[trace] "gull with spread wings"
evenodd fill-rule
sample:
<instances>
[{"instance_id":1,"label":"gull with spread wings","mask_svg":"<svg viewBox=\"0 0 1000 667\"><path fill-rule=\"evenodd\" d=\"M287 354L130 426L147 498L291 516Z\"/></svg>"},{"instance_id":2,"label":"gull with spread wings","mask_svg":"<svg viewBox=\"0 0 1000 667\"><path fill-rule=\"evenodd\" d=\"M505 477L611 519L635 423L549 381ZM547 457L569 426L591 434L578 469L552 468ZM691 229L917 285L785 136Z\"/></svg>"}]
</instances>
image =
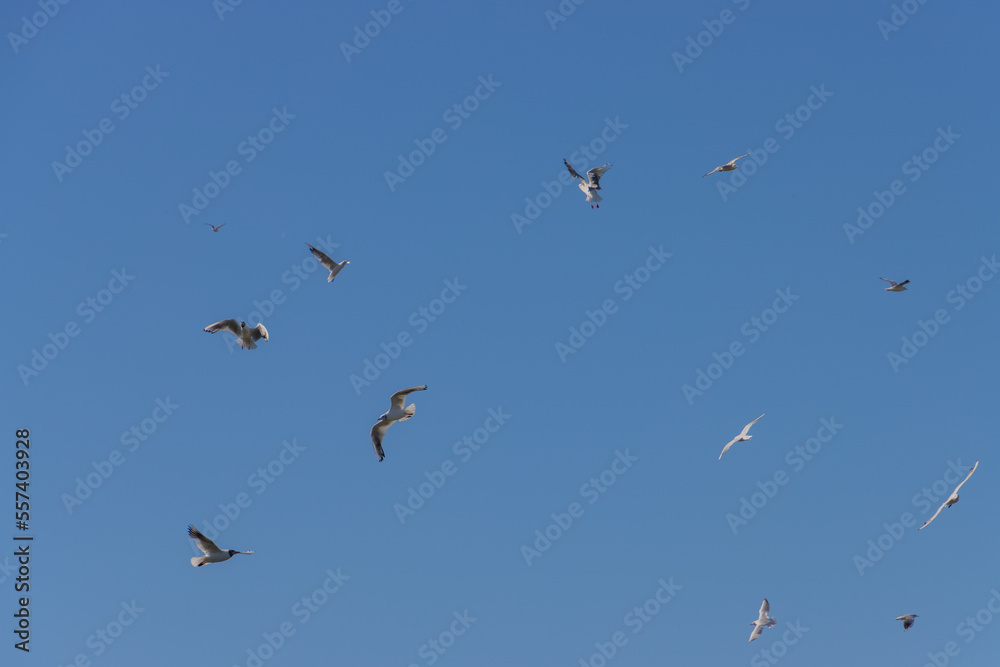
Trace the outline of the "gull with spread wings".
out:
<instances>
[{"instance_id":1,"label":"gull with spread wings","mask_svg":"<svg viewBox=\"0 0 1000 667\"><path fill-rule=\"evenodd\" d=\"M760 608L758 619L751 623L755 626L749 638L748 643L753 641L761 636L764 628L776 625L776 619L769 616L769 601L765 598Z\"/></svg>"},{"instance_id":2,"label":"gull with spread wings","mask_svg":"<svg viewBox=\"0 0 1000 667\"><path fill-rule=\"evenodd\" d=\"M959 501L959 496L958 491L968 480L978 467L979 461L976 462L963 481L958 485L947 499L937 510L932 517L925 522L918 530L922 529L931 523L945 507L950 507Z\"/></svg>"},{"instance_id":3,"label":"gull with spread wings","mask_svg":"<svg viewBox=\"0 0 1000 667\"><path fill-rule=\"evenodd\" d=\"M717 167L711 171L705 174L703 177L710 175L717 172L723 172L735 170L738 166L736 163L738 160L750 155L750 152L747 153L736 158L723 165Z\"/></svg>"},{"instance_id":4,"label":"gull with spread wings","mask_svg":"<svg viewBox=\"0 0 1000 667\"><path fill-rule=\"evenodd\" d=\"M329 270L328 282L332 282L336 276L344 267L351 262L347 261L337 262L321 251L307 243L312 254L319 260L323 267Z\"/></svg>"},{"instance_id":5,"label":"gull with spread wings","mask_svg":"<svg viewBox=\"0 0 1000 667\"><path fill-rule=\"evenodd\" d=\"M599 202L603 200L596 191L604 189L600 185L600 180L604 173L613 166L611 162L604 165L590 169L587 173L587 178L585 178L578 173L565 158L564 163L570 172L571 176L580 180L579 189L585 193L587 202L591 204L591 209L596 205L599 209Z\"/></svg>"},{"instance_id":6,"label":"gull with spread wings","mask_svg":"<svg viewBox=\"0 0 1000 667\"><path fill-rule=\"evenodd\" d=\"M747 435L749 430L757 421L765 415L763 414L745 426L739 435L733 438L724 448L720 454L719 459L720 461L722 457L730 448L734 443L749 440L754 436Z\"/></svg>"},{"instance_id":7,"label":"gull with spread wings","mask_svg":"<svg viewBox=\"0 0 1000 667\"><path fill-rule=\"evenodd\" d=\"M265 342L269 340L267 330L261 322L255 327L248 327L244 321L237 322L235 319L228 319L211 324L204 328L204 332L215 333L219 331L226 331L235 335L240 346L248 350L257 348L256 341L262 338Z\"/></svg>"},{"instance_id":8,"label":"gull with spread wings","mask_svg":"<svg viewBox=\"0 0 1000 667\"><path fill-rule=\"evenodd\" d=\"M905 284L909 284L910 280L905 280L902 282L898 283L894 281L883 278L879 278L882 280L889 283L891 285L884 290L886 291L900 292L906 290Z\"/></svg>"},{"instance_id":9,"label":"gull with spread wings","mask_svg":"<svg viewBox=\"0 0 1000 667\"><path fill-rule=\"evenodd\" d=\"M410 393L427 389L427 385L421 385L398 391L391 396L391 406L388 412L381 415L376 423L372 426L371 433L372 442L379 461L381 462L385 457L382 442L387 429L395 422L408 420L415 415L415 404L405 405L406 398Z\"/></svg>"},{"instance_id":10,"label":"gull with spread wings","mask_svg":"<svg viewBox=\"0 0 1000 667\"><path fill-rule=\"evenodd\" d=\"M897 617L893 620L898 620L903 622L903 626L904 632L910 628L914 623L914 619L919 616L915 614L907 614Z\"/></svg>"},{"instance_id":11,"label":"gull with spread wings","mask_svg":"<svg viewBox=\"0 0 1000 667\"><path fill-rule=\"evenodd\" d=\"M194 557L190 558L192 566L199 567L206 564L226 561L236 554L253 554L255 551L237 551L232 549L222 550L217 547L214 542L206 537L192 525L189 525L188 533L190 537L196 540L196 545L206 555L199 557Z\"/></svg>"}]
</instances>

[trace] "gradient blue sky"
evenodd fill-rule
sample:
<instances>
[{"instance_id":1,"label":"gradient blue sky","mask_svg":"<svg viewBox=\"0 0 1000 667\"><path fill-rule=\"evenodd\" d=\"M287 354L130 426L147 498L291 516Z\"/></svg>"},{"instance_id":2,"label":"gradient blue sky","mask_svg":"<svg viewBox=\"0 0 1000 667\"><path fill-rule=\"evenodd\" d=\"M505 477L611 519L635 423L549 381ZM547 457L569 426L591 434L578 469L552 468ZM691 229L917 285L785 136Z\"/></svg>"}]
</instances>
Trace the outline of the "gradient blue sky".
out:
<instances>
[{"instance_id":1,"label":"gradient blue sky","mask_svg":"<svg viewBox=\"0 0 1000 667\"><path fill-rule=\"evenodd\" d=\"M640 665L923 665L934 659L963 667L993 666L1000 648L1000 587L996 445L998 189L988 161L998 147L995 34L1000 12L994 3L911 2L895 16L892 2L585 2L558 22L559 3L241 3L222 15L212 2L18 2L0 9L6 132L0 248L5 284L6 536L13 546L14 429L31 430L31 653L13 649L13 558L0 559L4 664L133 666L264 665L594 665ZM415 419L389 430L382 464L372 452L368 431L397 389L425 383ZM260 311L272 340L246 353L201 330L223 317L252 318ZM219 546L257 552L194 570L187 524L216 526ZM599 211L561 176L567 156L580 171L611 160ZM352 262L331 286L309 257L306 241ZM957 505L917 532L935 507L976 459L982 461ZM750 624L765 596L779 625L748 646ZM725 443L762 412L751 440L716 460ZM366 23L389 18L363 48L344 53ZM731 174L701 175L747 150L754 152ZM913 281L902 294L886 293L879 277ZM921 616L905 635L895 615Z\"/></svg>"}]
</instances>

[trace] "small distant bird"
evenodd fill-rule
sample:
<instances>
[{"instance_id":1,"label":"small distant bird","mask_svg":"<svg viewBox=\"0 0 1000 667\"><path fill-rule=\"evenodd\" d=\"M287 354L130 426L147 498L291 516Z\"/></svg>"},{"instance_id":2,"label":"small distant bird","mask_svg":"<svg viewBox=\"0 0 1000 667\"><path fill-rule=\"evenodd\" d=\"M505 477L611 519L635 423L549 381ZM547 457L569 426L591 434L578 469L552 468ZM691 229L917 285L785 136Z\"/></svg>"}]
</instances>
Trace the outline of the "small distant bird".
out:
<instances>
[{"instance_id":1,"label":"small distant bird","mask_svg":"<svg viewBox=\"0 0 1000 667\"><path fill-rule=\"evenodd\" d=\"M413 392L427 389L427 385L421 385L398 391L391 396L391 406L388 412L381 415L371 430L371 436L375 451L380 462L385 458L382 446L382 441L387 430L393 423L410 419L415 413L415 403L405 407L406 396Z\"/></svg>"},{"instance_id":2,"label":"small distant bird","mask_svg":"<svg viewBox=\"0 0 1000 667\"><path fill-rule=\"evenodd\" d=\"M570 172L571 176L580 180L579 189L585 193L587 202L591 203L591 209L596 205L599 209L599 202L603 200L596 191L604 189L599 184L600 180L604 173L612 167L613 163L608 163L602 166L593 168L587 171L587 179L580 175L570 164L565 158L564 163Z\"/></svg>"},{"instance_id":3,"label":"small distant bird","mask_svg":"<svg viewBox=\"0 0 1000 667\"><path fill-rule=\"evenodd\" d=\"M776 619L769 616L769 601L765 598L760 608L758 619L751 623L755 626L749 638L748 643L760 637L765 627L771 627L776 625Z\"/></svg>"},{"instance_id":4,"label":"small distant bird","mask_svg":"<svg viewBox=\"0 0 1000 667\"><path fill-rule=\"evenodd\" d=\"M750 151L748 153L740 156L723 165L717 167L703 176L704 177L717 172L723 172L735 170L738 166L736 163L738 160L750 155Z\"/></svg>"},{"instance_id":5,"label":"small distant bird","mask_svg":"<svg viewBox=\"0 0 1000 667\"><path fill-rule=\"evenodd\" d=\"M919 528L922 529L931 523L946 506L950 508L953 505L958 502L959 498L958 490L968 481L977 468L979 461L976 462L966 477L954 490L948 498L937 510L934 515Z\"/></svg>"},{"instance_id":6,"label":"small distant bird","mask_svg":"<svg viewBox=\"0 0 1000 667\"><path fill-rule=\"evenodd\" d=\"M906 289L905 285L911 281L909 280L904 280L903 282L897 283L893 281L883 278L879 278L882 280L889 283L891 285L884 290L886 291L899 292L907 290Z\"/></svg>"},{"instance_id":7,"label":"small distant bird","mask_svg":"<svg viewBox=\"0 0 1000 667\"><path fill-rule=\"evenodd\" d=\"M330 273L328 277L328 282L332 282L336 276L344 267L350 263L349 261L336 262L327 255L310 244L306 243L310 247L310 251Z\"/></svg>"},{"instance_id":8,"label":"small distant bird","mask_svg":"<svg viewBox=\"0 0 1000 667\"><path fill-rule=\"evenodd\" d=\"M209 223L205 223L206 225L211 227L213 232L218 232L226 223L221 224L217 226L212 225Z\"/></svg>"},{"instance_id":9,"label":"small distant bird","mask_svg":"<svg viewBox=\"0 0 1000 667\"><path fill-rule=\"evenodd\" d=\"M722 456L730 449L732 445L738 442L750 440L753 436L748 435L749 430L757 421L765 415L763 414L745 426L739 435L733 438L724 448L720 454L719 459L721 461Z\"/></svg>"},{"instance_id":10,"label":"small distant bird","mask_svg":"<svg viewBox=\"0 0 1000 667\"><path fill-rule=\"evenodd\" d=\"M199 567L206 564L226 561L236 554L252 554L256 552L252 551L220 550L214 542L206 537L192 525L189 525L188 533L190 537L196 540L197 547L206 555L199 557L194 557L190 558L192 566Z\"/></svg>"},{"instance_id":11,"label":"small distant bird","mask_svg":"<svg viewBox=\"0 0 1000 667\"><path fill-rule=\"evenodd\" d=\"M903 621L903 626L904 632L910 628L914 623L914 619L919 616L915 614L907 614L893 619Z\"/></svg>"},{"instance_id":12,"label":"small distant bird","mask_svg":"<svg viewBox=\"0 0 1000 667\"><path fill-rule=\"evenodd\" d=\"M269 339L267 330L261 322L255 327L248 327L244 321L237 322L235 319L228 319L211 324L203 329L210 333L215 333L219 331L226 331L232 333L237 337L239 345L247 350L256 349L256 341L262 338L266 343Z\"/></svg>"}]
</instances>

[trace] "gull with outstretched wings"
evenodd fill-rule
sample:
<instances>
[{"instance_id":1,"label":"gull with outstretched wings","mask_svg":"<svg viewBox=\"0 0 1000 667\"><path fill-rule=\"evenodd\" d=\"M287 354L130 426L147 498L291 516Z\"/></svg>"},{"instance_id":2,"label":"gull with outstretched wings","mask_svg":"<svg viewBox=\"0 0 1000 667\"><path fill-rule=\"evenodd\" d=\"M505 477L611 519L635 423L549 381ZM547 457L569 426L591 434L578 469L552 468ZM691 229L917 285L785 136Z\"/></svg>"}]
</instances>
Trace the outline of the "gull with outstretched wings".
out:
<instances>
[{"instance_id":1,"label":"gull with outstretched wings","mask_svg":"<svg viewBox=\"0 0 1000 667\"><path fill-rule=\"evenodd\" d=\"M199 557L194 557L190 558L192 566L199 567L211 563L223 562L238 554L253 554L255 551L239 551L231 549L225 550L219 549L214 542L206 537L192 525L189 525L188 533L190 537L196 540L196 546L206 555Z\"/></svg>"},{"instance_id":2,"label":"gull with outstretched wings","mask_svg":"<svg viewBox=\"0 0 1000 667\"><path fill-rule=\"evenodd\" d=\"M952 493L937 510L932 517L925 522L918 530L922 529L931 523L945 507L950 507L959 501L959 496L958 491L968 480L977 469L979 461L976 462L963 481L956 487Z\"/></svg>"},{"instance_id":3,"label":"gull with outstretched wings","mask_svg":"<svg viewBox=\"0 0 1000 667\"><path fill-rule=\"evenodd\" d=\"M427 389L427 385L421 385L398 391L391 396L391 406L389 410L381 415L376 423L372 426L371 437L375 451L380 462L385 458L382 446L382 441L387 430L393 423L410 419L415 413L415 404L405 405L406 398L410 393Z\"/></svg>"},{"instance_id":4,"label":"gull with outstretched wings","mask_svg":"<svg viewBox=\"0 0 1000 667\"><path fill-rule=\"evenodd\" d=\"M711 171L705 174L703 177L710 175L717 172L723 172L735 170L738 166L736 163L739 159L741 159L750 155L750 152L747 153L736 158L723 165L717 167Z\"/></svg>"},{"instance_id":5,"label":"gull with outstretched wings","mask_svg":"<svg viewBox=\"0 0 1000 667\"><path fill-rule=\"evenodd\" d=\"M321 251L307 243L312 254L319 260L323 267L329 270L328 282L332 282L336 276L344 267L351 262L347 261L337 262Z\"/></svg>"},{"instance_id":6,"label":"gull with outstretched wings","mask_svg":"<svg viewBox=\"0 0 1000 667\"><path fill-rule=\"evenodd\" d=\"M899 283L883 278L879 279L889 283L891 285L884 290L886 291L900 292L906 290L905 284L909 284L910 280L905 280Z\"/></svg>"},{"instance_id":7,"label":"gull with outstretched wings","mask_svg":"<svg viewBox=\"0 0 1000 667\"><path fill-rule=\"evenodd\" d=\"M604 189L600 185L600 180L604 173L613 166L611 162L604 165L590 169L586 173L587 175L586 179L578 173L565 158L564 163L568 169L572 177L579 179L581 182L578 186L581 191L586 195L586 201L591 204L591 209L596 205L599 209L599 202L603 200L596 191Z\"/></svg>"},{"instance_id":8,"label":"gull with outstretched wings","mask_svg":"<svg viewBox=\"0 0 1000 667\"><path fill-rule=\"evenodd\" d=\"M209 223L204 223L207 225L211 227L213 232L219 232L220 229L225 226L226 223L221 224L217 226L213 225Z\"/></svg>"},{"instance_id":9,"label":"gull with outstretched wings","mask_svg":"<svg viewBox=\"0 0 1000 667\"><path fill-rule=\"evenodd\" d=\"M758 619L752 622L754 628L749 638L748 643L753 641L761 636L764 628L776 625L776 619L769 616L769 603L766 597L763 601L759 611L759 615Z\"/></svg>"},{"instance_id":10,"label":"gull with outstretched wings","mask_svg":"<svg viewBox=\"0 0 1000 667\"><path fill-rule=\"evenodd\" d=\"M763 414L745 426L739 435L733 438L724 448L720 454L719 459L721 461L722 456L730 449L732 445L738 442L750 440L753 436L748 435L749 430L757 421L765 415Z\"/></svg>"},{"instance_id":11,"label":"gull with outstretched wings","mask_svg":"<svg viewBox=\"0 0 1000 667\"><path fill-rule=\"evenodd\" d=\"M904 632L910 628L914 623L914 619L919 616L915 614L907 614L896 618L893 620L898 620L903 622L903 626Z\"/></svg>"},{"instance_id":12,"label":"gull with outstretched wings","mask_svg":"<svg viewBox=\"0 0 1000 667\"><path fill-rule=\"evenodd\" d=\"M255 327L248 327L244 321L237 322L235 319L227 319L211 324L204 328L204 332L215 333L219 331L226 331L235 335L240 346L248 350L257 348L256 341L262 338L266 343L269 339L267 330L261 322Z\"/></svg>"}]
</instances>

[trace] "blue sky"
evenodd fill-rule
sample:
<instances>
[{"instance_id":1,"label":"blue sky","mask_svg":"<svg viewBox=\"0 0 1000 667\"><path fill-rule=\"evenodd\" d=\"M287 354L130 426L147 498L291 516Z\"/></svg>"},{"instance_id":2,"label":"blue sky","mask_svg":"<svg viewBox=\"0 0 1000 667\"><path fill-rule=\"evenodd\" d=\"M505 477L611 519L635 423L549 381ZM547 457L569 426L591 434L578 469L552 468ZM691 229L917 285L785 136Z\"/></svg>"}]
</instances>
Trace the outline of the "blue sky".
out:
<instances>
[{"instance_id":1,"label":"blue sky","mask_svg":"<svg viewBox=\"0 0 1000 667\"><path fill-rule=\"evenodd\" d=\"M987 161L997 145L993 4L928 2L500 3L268 3L16 1L2 8L6 140L0 254L5 273L7 485L15 484L15 430L30 429L30 655L14 649L15 558L0 559L5 653L29 665L263 665L906 665L992 666L1000 647L1000 540L991 526L1000 497L995 464L997 261L997 191ZM395 390L422 384L414 419L389 429L379 464L368 433ZM230 316L267 325L271 340L248 352L202 328ZM251 555L194 570L188 523ZM580 171L611 161L598 211L564 174L564 157ZM308 242L352 263L329 285L304 245ZM960 502L919 533L917 529L978 459ZM750 624L765 596L779 624L749 645ZM762 412L752 436L717 460L723 445ZM879 277L911 281L907 292L887 293ZM735 172L701 175L749 151ZM905 635L894 616L920 615ZM6 505L11 555L14 507Z\"/></svg>"}]
</instances>

